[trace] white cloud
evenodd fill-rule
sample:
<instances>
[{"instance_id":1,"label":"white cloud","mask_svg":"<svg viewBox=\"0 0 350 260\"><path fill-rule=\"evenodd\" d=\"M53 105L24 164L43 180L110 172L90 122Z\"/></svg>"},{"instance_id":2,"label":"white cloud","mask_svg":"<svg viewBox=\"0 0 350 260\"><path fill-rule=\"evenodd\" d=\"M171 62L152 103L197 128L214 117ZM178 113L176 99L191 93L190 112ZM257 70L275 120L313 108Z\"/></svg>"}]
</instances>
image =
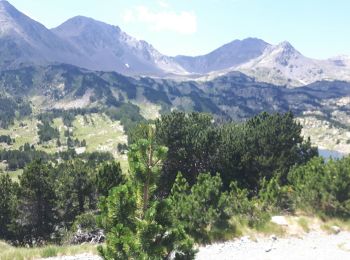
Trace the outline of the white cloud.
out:
<instances>
[{"instance_id":1,"label":"white cloud","mask_svg":"<svg viewBox=\"0 0 350 260\"><path fill-rule=\"evenodd\" d=\"M133 11L129 10L125 11L125 12L123 16L123 20L126 22L131 22L135 19Z\"/></svg>"},{"instance_id":2,"label":"white cloud","mask_svg":"<svg viewBox=\"0 0 350 260\"><path fill-rule=\"evenodd\" d=\"M166 8L170 7L170 5L167 1L163 0L159 0L157 1L160 6L164 8Z\"/></svg>"},{"instance_id":3,"label":"white cloud","mask_svg":"<svg viewBox=\"0 0 350 260\"><path fill-rule=\"evenodd\" d=\"M184 34L194 34L197 30L197 19L196 15L192 12L183 11L178 13L173 11L168 10L160 11L151 11L148 7L144 6L139 6L125 12L123 17L125 22L139 22L143 23L148 24L149 28L154 31L173 31Z\"/></svg>"}]
</instances>

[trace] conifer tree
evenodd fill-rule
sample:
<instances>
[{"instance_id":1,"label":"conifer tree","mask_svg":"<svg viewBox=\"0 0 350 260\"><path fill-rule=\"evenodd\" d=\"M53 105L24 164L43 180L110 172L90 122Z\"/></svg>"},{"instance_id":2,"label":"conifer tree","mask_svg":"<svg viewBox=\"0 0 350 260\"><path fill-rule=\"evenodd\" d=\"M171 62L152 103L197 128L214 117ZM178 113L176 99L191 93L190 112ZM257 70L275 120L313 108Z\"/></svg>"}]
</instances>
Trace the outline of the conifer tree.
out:
<instances>
[{"instance_id":1,"label":"conifer tree","mask_svg":"<svg viewBox=\"0 0 350 260\"><path fill-rule=\"evenodd\" d=\"M1 173L0 178L0 238L7 239L12 238L14 234L13 230L12 230L14 222L17 217L17 211L18 197L17 199L19 188L18 184L14 182L10 179L9 175L2 175Z\"/></svg>"},{"instance_id":2,"label":"conifer tree","mask_svg":"<svg viewBox=\"0 0 350 260\"><path fill-rule=\"evenodd\" d=\"M96 183L97 189L99 194L103 196L107 196L110 189L119 185L125 182L125 178L123 175L120 164L119 162L113 162L109 163L105 163L99 170L96 177Z\"/></svg>"},{"instance_id":3,"label":"conifer tree","mask_svg":"<svg viewBox=\"0 0 350 260\"><path fill-rule=\"evenodd\" d=\"M168 259L173 256L177 259L193 259L195 254L193 248L193 241L187 234L181 225L177 226L172 218L170 200L166 199L162 200L158 200L153 196L156 189L158 180L163 162L166 156L167 148L156 144L154 136L154 130L152 126L148 126L147 139L141 139L131 146L128 154L131 173L131 179L124 184L116 187L111 190L107 199L101 201L99 222L106 231L107 235L106 247L100 247L99 252L104 259L138 259L142 260L155 259Z\"/></svg>"},{"instance_id":4,"label":"conifer tree","mask_svg":"<svg viewBox=\"0 0 350 260\"><path fill-rule=\"evenodd\" d=\"M29 165L28 166L20 177L20 185L21 189L20 196L20 207L21 223L31 236L45 238L52 232L56 219L55 205L56 201L53 182L50 173L51 167L46 163L41 162L40 160L36 160Z\"/></svg>"}]
</instances>

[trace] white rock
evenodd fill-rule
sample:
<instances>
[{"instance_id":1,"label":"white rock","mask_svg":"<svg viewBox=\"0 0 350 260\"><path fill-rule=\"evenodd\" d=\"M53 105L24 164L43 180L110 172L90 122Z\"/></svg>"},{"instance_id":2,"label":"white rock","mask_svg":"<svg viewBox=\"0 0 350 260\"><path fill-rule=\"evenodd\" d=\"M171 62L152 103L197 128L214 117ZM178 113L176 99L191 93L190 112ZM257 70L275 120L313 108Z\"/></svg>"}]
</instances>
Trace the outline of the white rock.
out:
<instances>
[{"instance_id":1,"label":"white rock","mask_svg":"<svg viewBox=\"0 0 350 260\"><path fill-rule=\"evenodd\" d=\"M340 233L341 230L340 227L336 226L331 226L331 230L336 234Z\"/></svg>"},{"instance_id":2,"label":"white rock","mask_svg":"<svg viewBox=\"0 0 350 260\"><path fill-rule=\"evenodd\" d=\"M283 216L274 216L271 218L271 222L276 224L279 225L284 226L288 226L288 223L285 217Z\"/></svg>"}]
</instances>

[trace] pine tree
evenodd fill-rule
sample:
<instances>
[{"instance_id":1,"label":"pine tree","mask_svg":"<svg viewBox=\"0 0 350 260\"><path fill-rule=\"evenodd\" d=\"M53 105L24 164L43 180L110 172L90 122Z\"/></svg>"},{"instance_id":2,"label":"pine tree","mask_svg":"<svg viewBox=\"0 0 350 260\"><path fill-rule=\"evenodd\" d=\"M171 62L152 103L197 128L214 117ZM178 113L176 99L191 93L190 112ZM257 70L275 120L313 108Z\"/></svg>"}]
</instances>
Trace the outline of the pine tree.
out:
<instances>
[{"instance_id":1,"label":"pine tree","mask_svg":"<svg viewBox=\"0 0 350 260\"><path fill-rule=\"evenodd\" d=\"M179 171L191 186L195 184L198 175L203 172L212 172L212 159L216 154L216 141L218 137L214 128L213 119L211 115L200 113L192 113L188 114L181 112L174 112L168 115L163 115L160 119L156 121L156 134L157 142L169 148L168 155L163 168L161 176L161 193L165 195L169 193Z\"/></svg>"},{"instance_id":2,"label":"pine tree","mask_svg":"<svg viewBox=\"0 0 350 260\"><path fill-rule=\"evenodd\" d=\"M165 158L167 149L165 147L157 145L154 138L154 129L149 125L147 139L141 139L131 146L128 154L131 173L131 178L126 184L117 186L111 190L108 197L102 201L100 206L101 214L99 218L100 223L107 233L106 248L100 247L99 249L101 256L105 259L169 259L173 253L176 259L194 259L193 240L188 236L183 227L174 225L175 221L172 218L170 200L158 200L153 196L157 186L157 181L159 177L162 165Z\"/></svg>"},{"instance_id":3,"label":"pine tree","mask_svg":"<svg viewBox=\"0 0 350 260\"><path fill-rule=\"evenodd\" d=\"M107 196L109 191L112 188L124 183L125 182L125 178L123 175L120 164L119 162L110 162L112 163L107 163L102 166L99 170L96 177L96 183L99 195Z\"/></svg>"},{"instance_id":4,"label":"pine tree","mask_svg":"<svg viewBox=\"0 0 350 260\"><path fill-rule=\"evenodd\" d=\"M91 175L91 171L86 163L78 159L75 159L62 164L58 166L55 172L56 178L55 186L58 199L58 208L61 210L59 211L64 213L61 217L68 223L74 222L75 217L83 213L88 209L93 209L96 203L95 204L96 197L95 199L96 192L94 186L94 180Z\"/></svg>"},{"instance_id":5,"label":"pine tree","mask_svg":"<svg viewBox=\"0 0 350 260\"><path fill-rule=\"evenodd\" d=\"M55 205L56 205L53 181L50 175L51 167L47 164L38 160L31 163L24 171L20 179L21 192L20 193L20 208L21 222L25 229L33 236L45 238L52 232L56 219Z\"/></svg>"},{"instance_id":6,"label":"pine tree","mask_svg":"<svg viewBox=\"0 0 350 260\"><path fill-rule=\"evenodd\" d=\"M9 175L2 175L1 173L0 178L0 238L4 239L8 239L13 238L14 234L14 223L17 217L18 194L19 188L18 184L14 182L10 179Z\"/></svg>"}]
</instances>

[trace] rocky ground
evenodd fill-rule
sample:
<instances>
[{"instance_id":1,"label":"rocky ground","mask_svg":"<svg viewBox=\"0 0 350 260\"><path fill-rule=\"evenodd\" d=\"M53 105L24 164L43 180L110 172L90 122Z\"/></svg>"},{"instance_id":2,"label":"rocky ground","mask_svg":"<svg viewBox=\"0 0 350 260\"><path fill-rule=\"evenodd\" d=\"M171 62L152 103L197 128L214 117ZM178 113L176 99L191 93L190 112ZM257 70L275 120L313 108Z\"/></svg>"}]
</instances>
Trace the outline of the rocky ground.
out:
<instances>
[{"instance_id":1,"label":"rocky ground","mask_svg":"<svg viewBox=\"0 0 350 260\"><path fill-rule=\"evenodd\" d=\"M281 238L274 236L264 238L260 238L252 240L248 237L244 237L231 241L215 244L200 248L195 260L229 260L233 259L238 260L281 260L279 259L288 260L323 260L350 259L350 232L342 232L330 235L322 232L310 232L301 237L291 237ZM101 260L98 256L87 254L52 258L48 260Z\"/></svg>"},{"instance_id":2,"label":"rocky ground","mask_svg":"<svg viewBox=\"0 0 350 260\"><path fill-rule=\"evenodd\" d=\"M350 231L337 226L329 224L328 229L324 228L325 224L318 219L305 217L291 216L287 217L283 216L273 216L271 222L279 226L283 229L282 235L270 235L254 234L229 241L200 247L195 260L229 260L233 259L238 260L336 260L350 259ZM83 255L48 258L50 260L101 260L100 257L89 254L81 254ZM305 225L301 225L302 221Z\"/></svg>"},{"instance_id":3,"label":"rocky ground","mask_svg":"<svg viewBox=\"0 0 350 260\"><path fill-rule=\"evenodd\" d=\"M256 239L252 240L248 237L244 237L228 242L215 244L200 248L196 258L198 260L212 260L216 259L225 260L233 259L256 260L285 260L289 259L298 260L321 260L350 259L350 232L341 232L337 234L330 235L322 232L310 232L301 237L292 237L280 238L273 236L266 238Z\"/></svg>"},{"instance_id":4,"label":"rocky ground","mask_svg":"<svg viewBox=\"0 0 350 260\"><path fill-rule=\"evenodd\" d=\"M45 260L101 260L103 259L98 256L90 254L78 254L80 255L70 256L65 256L57 257L45 258ZM39 258L38 260L40 260Z\"/></svg>"}]
</instances>

